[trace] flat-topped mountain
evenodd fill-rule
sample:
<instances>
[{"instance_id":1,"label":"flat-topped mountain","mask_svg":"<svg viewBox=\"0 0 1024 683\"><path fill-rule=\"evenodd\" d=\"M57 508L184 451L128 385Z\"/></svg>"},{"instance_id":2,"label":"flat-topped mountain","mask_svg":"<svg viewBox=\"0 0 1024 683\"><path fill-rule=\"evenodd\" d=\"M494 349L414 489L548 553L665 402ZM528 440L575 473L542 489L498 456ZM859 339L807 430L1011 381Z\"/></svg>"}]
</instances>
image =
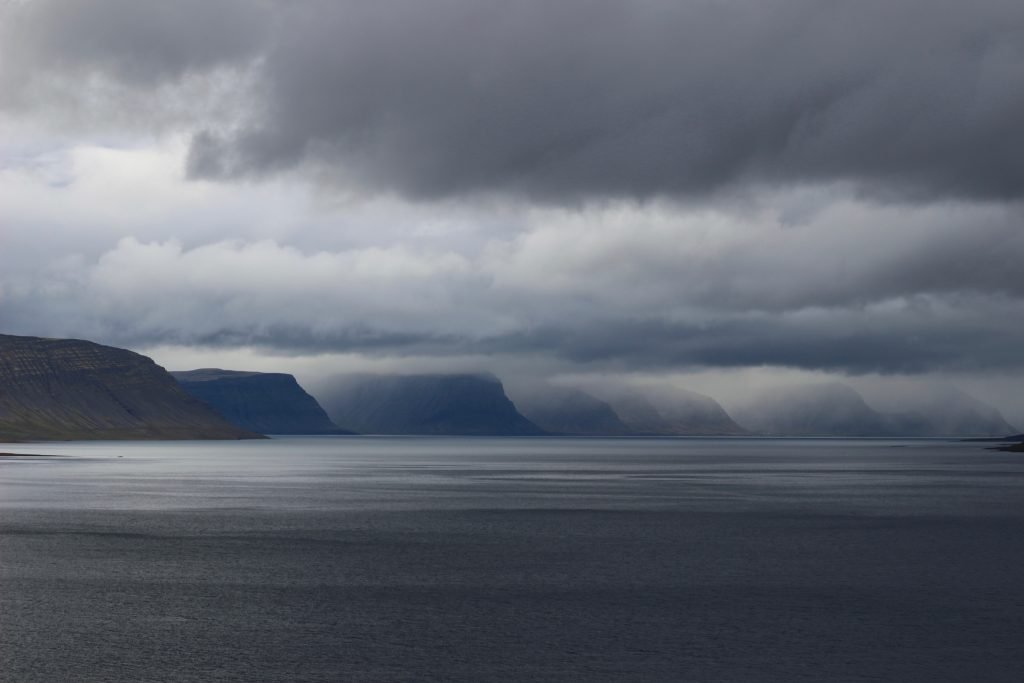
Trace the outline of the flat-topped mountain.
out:
<instances>
[{"instance_id":1,"label":"flat-topped mountain","mask_svg":"<svg viewBox=\"0 0 1024 683\"><path fill-rule=\"evenodd\" d=\"M189 371L177 371L170 373L189 394L209 405L234 424L244 429L266 434L339 434L350 433L334 424L317 401L301 387L291 374L234 371L215 369L200 369Z\"/></svg>"},{"instance_id":2,"label":"flat-topped mountain","mask_svg":"<svg viewBox=\"0 0 1024 683\"><path fill-rule=\"evenodd\" d=\"M230 423L205 404L186 393L168 373L149 358L130 351L80 340L0 335L0 440L155 439L226 439L257 438L261 436Z\"/></svg>"},{"instance_id":3,"label":"flat-topped mountain","mask_svg":"<svg viewBox=\"0 0 1024 683\"><path fill-rule=\"evenodd\" d=\"M515 404L526 418L544 430L552 434L598 436L619 436L632 434L631 429L620 418L609 404L579 389L558 387L551 386L516 399Z\"/></svg>"},{"instance_id":4,"label":"flat-topped mountain","mask_svg":"<svg viewBox=\"0 0 1024 683\"><path fill-rule=\"evenodd\" d=\"M350 375L336 378L316 393L331 419L338 425L364 434L439 435L535 435L544 433L539 427L520 414L505 393L501 382L492 376L460 374L436 375Z\"/></svg>"}]
</instances>

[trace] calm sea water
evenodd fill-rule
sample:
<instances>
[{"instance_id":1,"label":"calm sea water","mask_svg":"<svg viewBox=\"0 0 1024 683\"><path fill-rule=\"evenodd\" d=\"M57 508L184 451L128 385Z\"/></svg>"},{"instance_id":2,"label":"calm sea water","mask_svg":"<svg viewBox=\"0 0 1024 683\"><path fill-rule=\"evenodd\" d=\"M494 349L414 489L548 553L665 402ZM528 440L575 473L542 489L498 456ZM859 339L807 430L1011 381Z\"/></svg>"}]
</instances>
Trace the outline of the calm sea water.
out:
<instances>
[{"instance_id":1,"label":"calm sea water","mask_svg":"<svg viewBox=\"0 0 1024 683\"><path fill-rule=\"evenodd\" d=\"M1024 455L985 451L983 445L920 441L664 439L442 439L333 437L228 443L13 445L0 451L59 453L58 459L0 459L0 679L7 681L598 681L1024 681Z\"/></svg>"}]
</instances>

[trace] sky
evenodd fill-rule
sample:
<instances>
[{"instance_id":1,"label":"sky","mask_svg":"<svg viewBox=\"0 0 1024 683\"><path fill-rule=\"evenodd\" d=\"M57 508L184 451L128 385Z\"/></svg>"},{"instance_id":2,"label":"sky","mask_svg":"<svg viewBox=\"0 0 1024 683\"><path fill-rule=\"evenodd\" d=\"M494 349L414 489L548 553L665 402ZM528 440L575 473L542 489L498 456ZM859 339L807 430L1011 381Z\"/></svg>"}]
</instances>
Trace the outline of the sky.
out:
<instances>
[{"instance_id":1,"label":"sky","mask_svg":"<svg viewBox=\"0 0 1024 683\"><path fill-rule=\"evenodd\" d=\"M1024 424L1024 175L1024 10L1019 0L862 0L851 4L808 0L374 0L175 0L7 0L0 5L0 332L85 338L146 352L171 369L206 366L288 371L310 379L348 370L491 370L500 376L666 378L709 393L740 396L753 385L792 380L955 382Z\"/></svg>"}]
</instances>

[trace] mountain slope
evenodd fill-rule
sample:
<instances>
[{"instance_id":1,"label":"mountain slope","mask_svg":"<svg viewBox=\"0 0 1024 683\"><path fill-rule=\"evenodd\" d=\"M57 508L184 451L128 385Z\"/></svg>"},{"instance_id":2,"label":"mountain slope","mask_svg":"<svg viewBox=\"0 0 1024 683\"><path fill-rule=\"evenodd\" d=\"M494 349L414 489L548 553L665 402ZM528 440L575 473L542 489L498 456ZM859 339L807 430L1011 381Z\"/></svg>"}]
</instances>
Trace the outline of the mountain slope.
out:
<instances>
[{"instance_id":1,"label":"mountain slope","mask_svg":"<svg viewBox=\"0 0 1024 683\"><path fill-rule=\"evenodd\" d=\"M825 383L784 388L759 396L736 412L739 421L750 429L763 434L794 436L973 437L1002 436L1015 431L995 408L953 387L931 387L909 391L891 387L873 398L870 406L855 389L840 383Z\"/></svg>"},{"instance_id":2,"label":"mountain slope","mask_svg":"<svg viewBox=\"0 0 1024 683\"><path fill-rule=\"evenodd\" d=\"M947 436L970 437L1001 436L1019 431L1007 422L996 408L955 387L944 386L934 388L930 391L916 397L906 399L904 404L924 421L924 436Z\"/></svg>"},{"instance_id":3,"label":"mountain slope","mask_svg":"<svg viewBox=\"0 0 1024 683\"><path fill-rule=\"evenodd\" d=\"M235 427L199 400L188 395L166 371L148 358L130 351L79 340L0 335L0 440L143 439L223 439L256 438L260 435Z\"/></svg>"},{"instance_id":4,"label":"mountain slope","mask_svg":"<svg viewBox=\"0 0 1024 683\"><path fill-rule=\"evenodd\" d=\"M495 377L471 375L355 375L336 378L318 393L321 403L333 421L343 427L365 434L478 435L534 435L543 433L541 429L520 414L505 394L502 384Z\"/></svg>"},{"instance_id":5,"label":"mountain slope","mask_svg":"<svg viewBox=\"0 0 1024 683\"><path fill-rule=\"evenodd\" d=\"M348 432L337 427L316 400L301 387L292 375L280 373L266 373L231 371L216 369L189 370L170 373L189 394L209 405L228 420L244 429L267 434L339 434Z\"/></svg>"},{"instance_id":6,"label":"mountain slope","mask_svg":"<svg viewBox=\"0 0 1024 683\"><path fill-rule=\"evenodd\" d=\"M515 403L525 417L545 431L554 434L574 435L611 436L627 435L631 433L630 428L622 421L609 404L589 394L577 389L557 387L546 387L521 399L517 399Z\"/></svg>"},{"instance_id":7,"label":"mountain slope","mask_svg":"<svg viewBox=\"0 0 1024 683\"><path fill-rule=\"evenodd\" d=\"M785 388L761 396L735 413L741 424L748 429L762 434L792 436L880 436L892 434L894 428L890 419L869 407L860 394L850 387L840 383L824 383Z\"/></svg>"},{"instance_id":8,"label":"mountain slope","mask_svg":"<svg viewBox=\"0 0 1024 683\"><path fill-rule=\"evenodd\" d=\"M633 434L642 435L681 436L716 435L741 435L747 433L713 398L698 393L677 389L667 390L653 390L648 394L642 394L636 389L609 395L606 400Z\"/></svg>"}]
</instances>

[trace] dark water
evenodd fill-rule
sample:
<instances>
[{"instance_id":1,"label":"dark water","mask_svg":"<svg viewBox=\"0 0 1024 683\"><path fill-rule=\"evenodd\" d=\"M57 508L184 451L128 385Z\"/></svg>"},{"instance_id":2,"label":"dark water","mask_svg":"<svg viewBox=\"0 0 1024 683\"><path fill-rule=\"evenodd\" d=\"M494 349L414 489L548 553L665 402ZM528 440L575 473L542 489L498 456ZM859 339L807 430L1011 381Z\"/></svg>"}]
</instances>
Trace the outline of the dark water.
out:
<instances>
[{"instance_id":1,"label":"dark water","mask_svg":"<svg viewBox=\"0 0 1024 683\"><path fill-rule=\"evenodd\" d=\"M0 678L5 681L168 681L503 680L548 681L1024 681L1024 457L956 443L800 440L430 439L313 438L225 444L110 444L2 447L6 451L64 453L67 458L0 460Z\"/></svg>"}]
</instances>

